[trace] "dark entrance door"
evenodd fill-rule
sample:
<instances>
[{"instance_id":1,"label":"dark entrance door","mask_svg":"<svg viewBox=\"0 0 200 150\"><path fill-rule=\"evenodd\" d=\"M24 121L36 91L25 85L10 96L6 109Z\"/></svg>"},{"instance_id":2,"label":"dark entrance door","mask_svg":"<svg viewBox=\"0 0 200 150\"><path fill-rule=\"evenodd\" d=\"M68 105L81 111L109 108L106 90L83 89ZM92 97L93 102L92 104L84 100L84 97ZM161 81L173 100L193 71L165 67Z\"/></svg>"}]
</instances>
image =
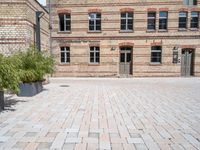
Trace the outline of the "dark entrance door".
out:
<instances>
[{"instance_id":1,"label":"dark entrance door","mask_svg":"<svg viewBox=\"0 0 200 150\"><path fill-rule=\"evenodd\" d=\"M130 47L122 47L120 50L120 60L119 69L119 73L122 75L130 75L132 72L132 68L131 70L132 66L132 48Z\"/></svg>"},{"instance_id":2,"label":"dark entrance door","mask_svg":"<svg viewBox=\"0 0 200 150\"><path fill-rule=\"evenodd\" d=\"M181 63L181 75L184 76L189 76L193 75L193 57L194 53L193 55L193 50L189 49L184 49L182 50Z\"/></svg>"}]
</instances>

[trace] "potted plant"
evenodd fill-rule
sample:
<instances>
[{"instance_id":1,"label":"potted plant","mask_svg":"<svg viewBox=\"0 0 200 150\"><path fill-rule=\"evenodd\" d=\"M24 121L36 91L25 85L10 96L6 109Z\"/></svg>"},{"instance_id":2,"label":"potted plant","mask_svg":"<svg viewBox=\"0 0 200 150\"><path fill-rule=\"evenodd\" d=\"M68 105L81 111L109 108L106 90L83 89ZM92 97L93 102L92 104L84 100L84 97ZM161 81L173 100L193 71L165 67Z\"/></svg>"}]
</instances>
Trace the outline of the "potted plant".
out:
<instances>
[{"instance_id":1,"label":"potted plant","mask_svg":"<svg viewBox=\"0 0 200 150\"><path fill-rule=\"evenodd\" d=\"M16 69L15 65L13 64L11 60L12 60L12 56L6 57L2 55L0 55L0 110L4 110L4 90L9 90L15 93L19 92L19 87L18 87L20 80L18 72Z\"/></svg>"},{"instance_id":2,"label":"potted plant","mask_svg":"<svg viewBox=\"0 0 200 150\"><path fill-rule=\"evenodd\" d=\"M43 80L44 82L44 76L47 74L51 74L53 71L54 62L52 57L47 54L44 53L39 51L34 47L30 47L26 52L22 52L18 54L18 59L19 57L21 61L21 65L19 67L20 78L21 82L19 85L20 91L18 95L19 96L33 96L41 92L43 88L42 85Z\"/></svg>"}]
</instances>

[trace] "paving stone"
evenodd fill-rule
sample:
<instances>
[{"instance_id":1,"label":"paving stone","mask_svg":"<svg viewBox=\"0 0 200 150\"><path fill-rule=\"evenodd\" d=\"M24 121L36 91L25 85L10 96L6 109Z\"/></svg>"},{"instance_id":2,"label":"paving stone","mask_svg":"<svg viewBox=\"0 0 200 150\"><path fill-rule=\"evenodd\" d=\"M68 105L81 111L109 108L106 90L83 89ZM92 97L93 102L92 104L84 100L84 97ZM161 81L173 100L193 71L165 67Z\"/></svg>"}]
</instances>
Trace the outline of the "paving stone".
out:
<instances>
[{"instance_id":1,"label":"paving stone","mask_svg":"<svg viewBox=\"0 0 200 150\"><path fill-rule=\"evenodd\" d=\"M23 142L17 142L13 147L13 148L24 149L28 144L29 143Z\"/></svg>"},{"instance_id":2,"label":"paving stone","mask_svg":"<svg viewBox=\"0 0 200 150\"><path fill-rule=\"evenodd\" d=\"M66 138L65 143L81 143L82 139L83 138Z\"/></svg>"},{"instance_id":3,"label":"paving stone","mask_svg":"<svg viewBox=\"0 0 200 150\"><path fill-rule=\"evenodd\" d=\"M94 78L64 78L55 80L51 78L52 84L44 85L45 91L31 98L12 96L12 99L25 102L12 106L15 111L6 111L0 114L0 150L19 149L24 149L28 150L35 149L52 149L74 150L75 146L78 149L87 147L88 150L103 149L122 149L126 150L143 149L157 150L158 149L178 149L195 150L200 147L200 123L199 119L200 109L199 110L200 96L200 78L140 78L120 79L108 78L110 79ZM65 84L70 85L67 89L59 86ZM11 95L4 95L8 97Z\"/></svg>"},{"instance_id":4,"label":"paving stone","mask_svg":"<svg viewBox=\"0 0 200 150\"><path fill-rule=\"evenodd\" d=\"M74 150L75 144L73 144L65 143L62 148L64 150Z\"/></svg>"},{"instance_id":5,"label":"paving stone","mask_svg":"<svg viewBox=\"0 0 200 150\"><path fill-rule=\"evenodd\" d=\"M43 142L41 144L40 142L37 148L40 149L50 149L50 148L52 144L53 143Z\"/></svg>"},{"instance_id":6,"label":"paving stone","mask_svg":"<svg viewBox=\"0 0 200 150\"><path fill-rule=\"evenodd\" d=\"M143 144L145 142L141 139L143 138L127 138L128 145L129 144Z\"/></svg>"}]
</instances>

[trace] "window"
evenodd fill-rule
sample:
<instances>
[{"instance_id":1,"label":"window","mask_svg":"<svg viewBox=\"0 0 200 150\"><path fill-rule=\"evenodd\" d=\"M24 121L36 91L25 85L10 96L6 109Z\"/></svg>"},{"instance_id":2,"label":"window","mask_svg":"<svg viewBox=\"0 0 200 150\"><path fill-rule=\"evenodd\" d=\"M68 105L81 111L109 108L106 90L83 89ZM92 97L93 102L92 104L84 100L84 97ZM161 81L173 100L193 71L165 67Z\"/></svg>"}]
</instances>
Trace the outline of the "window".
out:
<instances>
[{"instance_id":1,"label":"window","mask_svg":"<svg viewBox=\"0 0 200 150\"><path fill-rule=\"evenodd\" d=\"M191 12L191 26L190 24L191 28L199 28L199 13L197 12Z\"/></svg>"},{"instance_id":2,"label":"window","mask_svg":"<svg viewBox=\"0 0 200 150\"><path fill-rule=\"evenodd\" d=\"M90 63L99 63L100 61L100 48L95 46L91 46L93 47L90 47Z\"/></svg>"},{"instance_id":3,"label":"window","mask_svg":"<svg viewBox=\"0 0 200 150\"><path fill-rule=\"evenodd\" d=\"M168 12L160 12L159 15L159 29L162 30L167 30L168 14Z\"/></svg>"},{"instance_id":4,"label":"window","mask_svg":"<svg viewBox=\"0 0 200 150\"><path fill-rule=\"evenodd\" d=\"M89 16L89 30L92 31L101 31L101 14L99 13L90 13Z\"/></svg>"},{"instance_id":5,"label":"window","mask_svg":"<svg viewBox=\"0 0 200 150\"><path fill-rule=\"evenodd\" d=\"M133 30L133 13L131 12L122 12L121 15L121 30L128 30L126 31L130 30Z\"/></svg>"},{"instance_id":6,"label":"window","mask_svg":"<svg viewBox=\"0 0 200 150\"><path fill-rule=\"evenodd\" d=\"M186 29L187 27L187 12L179 12L179 28L183 28Z\"/></svg>"},{"instance_id":7,"label":"window","mask_svg":"<svg viewBox=\"0 0 200 150\"><path fill-rule=\"evenodd\" d=\"M183 4L186 5L197 5L197 0L183 0Z\"/></svg>"},{"instance_id":8,"label":"window","mask_svg":"<svg viewBox=\"0 0 200 150\"><path fill-rule=\"evenodd\" d=\"M70 31L71 29L71 17L69 13L67 14L59 14L59 30L62 31Z\"/></svg>"},{"instance_id":9,"label":"window","mask_svg":"<svg viewBox=\"0 0 200 150\"><path fill-rule=\"evenodd\" d=\"M147 29L150 30L155 30L156 28L156 12L148 12L148 20Z\"/></svg>"},{"instance_id":10,"label":"window","mask_svg":"<svg viewBox=\"0 0 200 150\"><path fill-rule=\"evenodd\" d=\"M70 63L70 48L68 47L61 47L61 63Z\"/></svg>"},{"instance_id":11,"label":"window","mask_svg":"<svg viewBox=\"0 0 200 150\"><path fill-rule=\"evenodd\" d=\"M159 63L160 64L161 63L162 51L162 47L160 46L152 46L151 51L151 63Z\"/></svg>"}]
</instances>

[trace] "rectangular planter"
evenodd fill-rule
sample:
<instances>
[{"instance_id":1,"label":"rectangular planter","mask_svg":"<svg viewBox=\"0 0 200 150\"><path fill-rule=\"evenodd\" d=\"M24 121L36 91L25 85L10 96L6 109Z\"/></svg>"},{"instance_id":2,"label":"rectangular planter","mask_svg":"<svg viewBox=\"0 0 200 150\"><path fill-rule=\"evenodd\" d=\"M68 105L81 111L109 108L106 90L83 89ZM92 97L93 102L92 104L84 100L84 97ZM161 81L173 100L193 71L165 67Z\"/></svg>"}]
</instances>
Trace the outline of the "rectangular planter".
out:
<instances>
[{"instance_id":1,"label":"rectangular planter","mask_svg":"<svg viewBox=\"0 0 200 150\"><path fill-rule=\"evenodd\" d=\"M0 111L3 110L4 110L4 104L5 106L4 99L4 91L0 91Z\"/></svg>"},{"instance_id":2,"label":"rectangular planter","mask_svg":"<svg viewBox=\"0 0 200 150\"><path fill-rule=\"evenodd\" d=\"M20 83L19 87L20 89L20 93L19 91L18 96L23 97L31 97L41 92L42 92L43 87L42 82L38 81L39 82L25 83Z\"/></svg>"}]
</instances>

